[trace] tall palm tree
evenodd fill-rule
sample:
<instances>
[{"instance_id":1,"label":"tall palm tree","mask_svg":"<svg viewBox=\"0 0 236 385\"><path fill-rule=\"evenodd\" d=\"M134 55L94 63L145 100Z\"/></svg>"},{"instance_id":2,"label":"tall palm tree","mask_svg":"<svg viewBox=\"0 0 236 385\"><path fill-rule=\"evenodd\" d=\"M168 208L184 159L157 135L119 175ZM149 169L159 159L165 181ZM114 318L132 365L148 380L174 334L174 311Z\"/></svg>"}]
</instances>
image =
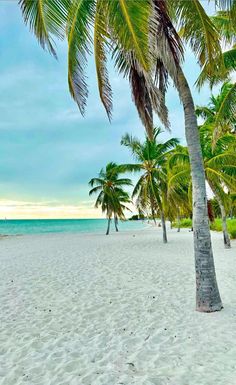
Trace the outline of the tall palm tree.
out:
<instances>
[{"instance_id":1,"label":"tall palm tree","mask_svg":"<svg viewBox=\"0 0 236 385\"><path fill-rule=\"evenodd\" d=\"M145 209L150 205L153 216L158 212L161 218L163 233L163 242L167 244L167 239L165 215L165 209L167 205L166 196L167 198L167 185L166 181L167 173L166 168L167 154L178 144L178 140L176 138L172 138L163 143L157 141L161 132L161 128L155 128L153 138L151 141L147 136L143 144L138 139L127 134L121 139L121 144L127 147L131 150L133 156L137 163L121 165L120 168L122 171L133 172L142 172L134 188L132 198L137 197L138 208Z\"/></svg>"},{"instance_id":2,"label":"tall palm tree","mask_svg":"<svg viewBox=\"0 0 236 385\"><path fill-rule=\"evenodd\" d=\"M236 192L236 140L235 135L227 133L220 137L216 142L214 147L212 147L212 141L214 129L212 125L205 124L200 127L200 134L201 144L204 162L204 166L206 179L214 194L218 202L221 211L223 236L224 244L226 248L230 248L230 240L227 229L226 218L226 208L229 203L229 197L225 190L226 189L233 192ZM183 147L179 147L176 152L171 155L169 162L172 169L172 176L169 180L169 189L173 190L187 184L190 179L190 162L187 148Z\"/></svg>"},{"instance_id":3,"label":"tall palm tree","mask_svg":"<svg viewBox=\"0 0 236 385\"><path fill-rule=\"evenodd\" d=\"M125 203L129 203L130 201L128 193L123 190L123 186L132 186L131 180L127 178L119 178L119 174L117 170L117 164L111 162L107 164L106 168L101 170L97 178L92 178L89 182L89 184L92 188L89 193L89 195L98 194L95 204L96 208L100 206L103 213L105 213L108 220L108 223L106 235L108 235L110 230L110 225L112 217L114 216L114 219L116 230L118 230L117 223L118 219L125 219L124 209L130 210L125 205Z\"/></svg>"},{"instance_id":4,"label":"tall palm tree","mask_svg":"<svg viewBox=\"0 0 236 385\"><path fill-rule=\"evenodd\" d=\"M167 87L167 74L171 76L177 89L184 108L186 138L190 155L193 185L194 248L196 264L197 310L206 312L220 310L222 306L216 280L207 213L205 179L197 123L191 91L181 67L181 59L183 55L182 43L172 23L181 27L181 36L184 42L189 43L202 66L208 63L213 63L221 54L218 31L206 13L199 0L190 1L182 0L111 0L58 0L54 2L47 0L19 0L25 22L28 23L43 47L47 47L52 54L56 55L52 40L53 35L60 38L66 37L68 41L68 79L71 95L76 101L82 114L84 113L88 92L84 70L89 52L93 43L100 97L110 119L112 108L111 90L106 65L108 51L112 55L116 69L129 79L134 101L149 138L153 139L153 111L158 114L165 126L169 124L164 95ZM215 4L223 10L231 7L230 14L233 19L235 15L232 1L215 0ZM215 68L209 64L210 72ZM155 73L155 80L151 77ZM200 268L204 265L204 271Z\"/></svg>"}]
</instances>

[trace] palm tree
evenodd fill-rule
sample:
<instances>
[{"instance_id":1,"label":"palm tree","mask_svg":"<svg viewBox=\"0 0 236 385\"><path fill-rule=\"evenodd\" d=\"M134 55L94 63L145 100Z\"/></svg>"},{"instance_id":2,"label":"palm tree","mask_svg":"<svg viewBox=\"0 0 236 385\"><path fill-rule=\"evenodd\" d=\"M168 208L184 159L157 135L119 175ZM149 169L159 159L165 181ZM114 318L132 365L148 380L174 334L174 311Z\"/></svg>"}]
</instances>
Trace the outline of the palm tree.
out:
<instances>
[{"instance_id":1,"label":"palm tree","mask_svg":"<svg viewBox=\"0 0 236 385\"><path fill-rule=\"evenodd\" d=\"M204 123L210 125L214 126L213 139L213 147L215 142L219 138L221 134L227 132L234 133L236 129L236 84L228 82L224 82L217 96L211 96L209 106L198 106L196 109L196 115L204 119Z\"/></svg>"},{"instance_id":2,"label":"palm tree","mask_svg":"<svg viewBox=\"0 0 236 385\"><path fill-rule=\"evenodd\" d=\"M106 235L108 235L110 230L110 224L113 215L116 229L118 232L117 222L118 224L118 218L122 220L125 219L124 211L125 209L130 210L125 205L125 203L129 203L130 201L128 193L123 190L123 186L132 186L131 180L127 178L119 178L119 174L117 170L117 164L111 162L107 164L106 168L101 170L97 178L92 178L89 183L92 188L89 193L89 196L93 194L98 193L98 195L95 204L95 208L101 206L102 212L105 213L108 220L108 223Z\"/></svg>"},{"instance_id":3,"label":"palm tree","mask_svg":"<svg viewBox=\"0 0 236 385\"><path fill-rule=\"evenodd\" d=\"M225 190L227 189L233 192L236 191L236 139L234 135L227 133L219 138L216 142L214 147L212 147L212 141L214 129L214 125L203 124L200 128L200 134L201 144L204 161L204 166L206 179L214 194L218 202L221 211L222 221L222 225L224 244L226 248L230 248L230 240L227 229L226 218L226 208L229 203L229 197ZM169 162L172 169L172 176L169 180L169 189L174 190L186 185L190 179L190 162L187 148L183 147L179 147L171 156Z\"/></svg>"},{"instance_id":4,"label":"palm tree","mask_svg":"<svg viewBox=\"0 0 236 385\"><path fill-rule=\"evenodd\" d=\"M92 42L96 66L100 97L110 120L112 108L112 95L106 65L108 51L112 55L116 69L129 79L134 101L149 138L153 139L153 111L158 114L165 126L168 126L168 116L164 98L167 85L167 74L171 76L177 89L184 108L186 138L189 150L192 174L193 188L194 248L196 264L197 294L197 310L206 312L220 310L222 306L216 280L207 213L205 178L195 110L190 88L181 67L181 61L183 50L180 38L173 25L174 22L181 27L181 35L184 42L189 43L202 66L209 64L210 73L214 70L213 64L217 58L222 56L218 31L206 13L199 0L190 1L156 0L111 0L59 0L52 2L45 0L19 0L25 22L29 24L30 28L36 35L43 48L47 47L52 54L56 55L51 36L62 38L66 36L68 43L68 78L70 93L77 103L82 114L84 113L88 92L84 70ZM215 0L215 4L225 11L232 5L230 14L232 18L236 15L231 1ZM155 73L155 80L151 77ZM204 265L204 271L200 267Z\"/></svg>"},{"instance_id":5,"label":"palm tree","mask_svg":"<svg viewBox=\"0 0 236 385\"><path fill-rule=\"evenodd\" d=\"M167 239L165 215L165 209L167 205L166 197L167 195L167 187L166 178L167 174L166 167L167 154L178 144L178 140L176 138L172 138L163 143L158 142L158 137L161 132L161 128L155 128L153 138L151 141L147 136L143 144L138 139L127 134L121 139L121 144L128 147L131 151L137 163L121 165L120 168L122 171L133 172L141 172L141 175L133 190L132 198L137 197L137 205L139 210L145 211L149 205L153 218L157 212L160 214L163 232L163 242L167 244Z\"/></svg>"}]
</instances>

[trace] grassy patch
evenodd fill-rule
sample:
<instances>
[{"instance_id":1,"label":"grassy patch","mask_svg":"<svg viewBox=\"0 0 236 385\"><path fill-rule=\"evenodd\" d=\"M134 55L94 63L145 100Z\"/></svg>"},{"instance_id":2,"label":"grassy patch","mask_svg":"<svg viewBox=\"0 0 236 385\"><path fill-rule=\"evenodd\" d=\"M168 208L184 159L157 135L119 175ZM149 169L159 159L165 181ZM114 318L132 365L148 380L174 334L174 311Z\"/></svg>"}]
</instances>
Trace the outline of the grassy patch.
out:
<instances>
[{"instance_id":1,"label":"grassy patch","mask_svg":"<svg viewBox=\"0 0 236 385\"><path fill-rule=\"evenodd\" d=\"M236 219L227 219L227 225L228 231L230 235L231 239L236 239ZM218 218L211 224L211 230L218 231L222 231L222 220Z\"/></svg>"},{"instance_id":2,"label":"grassy patch","mask_svg":"<svg viewBox=\"0 0 236 385\"><path fill-rule=\"evenodd\" d=\"M230 235L231 239L236 239L236 219L227 219L227 225L228 231ZM211 222L210 229L216 231L222 231L222 220L218 218L216 218L212 224ZM180 227L183 228L191 228L192 226L192 220L188 218L185 218L180 220ZM172 225L177 228L178 228L178 223L176 220Z\"/></svg>"},{"instance_id":3,"label":"grassy patch","mask_svg":"<svg viewBox=\"0 0 236 385\"><path fill-rule=\"evenodd\" d=\"M180 227L183 228L191 228L192 226L192 220L189 218L184 218L180 220ZM176 221L174 222L173 222L172 226L178 228L178 222Z\"/></svg>"}]
</instances>

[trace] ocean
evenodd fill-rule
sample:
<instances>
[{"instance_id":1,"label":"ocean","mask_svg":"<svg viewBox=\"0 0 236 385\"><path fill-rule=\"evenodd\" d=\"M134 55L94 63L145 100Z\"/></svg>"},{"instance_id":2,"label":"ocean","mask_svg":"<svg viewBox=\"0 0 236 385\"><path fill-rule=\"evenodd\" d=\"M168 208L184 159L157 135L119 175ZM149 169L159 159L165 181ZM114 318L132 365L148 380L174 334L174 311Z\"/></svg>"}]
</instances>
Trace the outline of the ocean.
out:
<instances>
[{"instance_id":1,"label":"ocean","mask_svg":"<svg viewBox=\"0 0 236 385\"><path fill-rule=\"evenodd\" d=\"M34 219L32 220L0 220L0 235L34 234L51 233L90 233L94 232L99 233L105 233L107 226L107 219ZM123 222L119 222L119 231L133 230L145 228L145 224L141 221L125 221ZM115 232L114 223L112 220L111 227L111 232Z\"/></svg>"}]
</instances>

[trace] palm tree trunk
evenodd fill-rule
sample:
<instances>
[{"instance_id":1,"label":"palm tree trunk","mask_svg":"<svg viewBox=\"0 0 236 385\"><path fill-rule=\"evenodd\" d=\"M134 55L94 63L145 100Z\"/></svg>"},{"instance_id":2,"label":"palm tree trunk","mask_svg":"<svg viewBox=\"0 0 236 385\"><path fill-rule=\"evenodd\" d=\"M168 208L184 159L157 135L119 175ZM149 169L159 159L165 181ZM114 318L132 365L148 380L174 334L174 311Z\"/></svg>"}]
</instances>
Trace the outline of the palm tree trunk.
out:
<instances>
[{"instance_id":1,"label":"palm tree trunk","mask_svg":"<svg viewBox=\"0 0 236 385\"><path fill-rule=\"evenodd\" d=\"M108 220L108 224L107 228L106 235L109 235L110 227L111 218L109 216Z\"/></svg>"},{"instance_id":2,"label":"palm tree trunk","mask_svg":"<svg viewBox=\"0 0 236 385\"><path fill-rule=\"evenodd\" d=\"M224 245L227 249L231 248L231 244L229 235L227 227L226 217L226 213L225 210L224 205L219 202L221 212L222 220L222 225L223 235Z\"/></svg>"},{"instance_id":3,"label":"palm tree trunk","mask_svg":"<svg viewBox=\"0 0 236 385\"><path fill-rule=\"evenodd\" d=\"M114 216L114 221L116 232L120 231L118 229L118 220L117 216Z\"/></svg>"},{"instance_id":4,"label":"palm tree trunk","mask_svg":"<svg viewBox=\"0 0 236 385\"><path fill-rule=\"evenodd\" d=\"M151 212L152 210L152 216L154 224L156 225L155 213L152 207Z\"/></svg>"},{"instance_id":5,"label":"palm tree trunk","mask_svg":"<svg viewBox=\"0 0 236 385\"><path fill-rule=\"evenodd\" d=\"M222 224L223 238L225 248L227 249L231 248L231 244L229 235L227 227L226 216L225 208L221 198L214 187L209 183L210 186L215 196L220 208L222 220Z\"/></svg>"},{"instance_id":6,"label":"palm tree trunk","mask_svg":"<svg viewBox=\"0 0 236 385\"><path fill-rule=\"evenodd\" d=\"M219 311L223 308L219 292L216 278L210 232L207 209L207 204L205 178L204 168L199 135L193 100L189 86L180 66L177 71L177 79L174 81L184 108L185 126L185 131L190 159L192 180L193 196L193 219L194 241L195 268L196 272L196 311L209 312Z\"/></svg>"},{"instance_id":7,"label":"palm tree trunk","mask_svg":"<svg viewBox=\"0 0 236 385\"><path fill-rule=\"evenodd\" d=\"M178 226L177 232L180 232L180 217L178 214L177 218Z\"/></svg>"},{"instance_id":8,"label":"palm tree trunk","mask_svg":"<svg viewBox=\"0 0 236 385\"><path fill-rule=\"evenodd\" d=\"M167 237L166 226L164 213L161 211L161 220L162 224L163 238L163 243L167 243Z\"/></svg>"}]
</instances>

